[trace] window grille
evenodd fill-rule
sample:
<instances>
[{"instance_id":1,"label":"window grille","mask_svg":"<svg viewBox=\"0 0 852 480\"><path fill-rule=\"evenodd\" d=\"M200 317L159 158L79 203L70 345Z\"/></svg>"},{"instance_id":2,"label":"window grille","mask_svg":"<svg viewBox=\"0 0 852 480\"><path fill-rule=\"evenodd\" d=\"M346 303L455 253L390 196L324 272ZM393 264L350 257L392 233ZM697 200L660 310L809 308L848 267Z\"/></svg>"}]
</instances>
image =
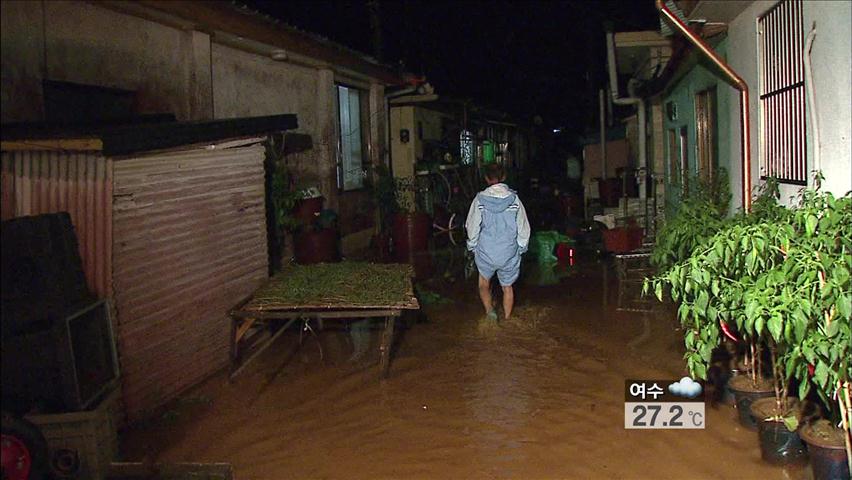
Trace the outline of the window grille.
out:
<instances>
[{"instance_id":1,"label":"window grille","mask_svg":"<svg viewBox=\"0 0 852 480\"><path fill-rule=\"evenodd\" d=\"M807 181L806 140L806 122L803 47L804 35L801 0L783 0L758 19L759 64L760 80L760 165L762 178L774 177L783 183L806 185Z\"/></svg>"}]
</instances>

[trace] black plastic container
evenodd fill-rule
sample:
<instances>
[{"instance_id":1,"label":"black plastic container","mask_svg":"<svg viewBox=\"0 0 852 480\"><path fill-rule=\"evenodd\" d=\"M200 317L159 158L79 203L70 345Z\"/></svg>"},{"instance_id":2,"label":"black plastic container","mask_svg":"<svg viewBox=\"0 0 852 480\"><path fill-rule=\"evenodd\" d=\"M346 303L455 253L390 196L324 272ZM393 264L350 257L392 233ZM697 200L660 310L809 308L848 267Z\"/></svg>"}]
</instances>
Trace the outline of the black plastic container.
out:
<instances>
[{"instance_id":1,"label":"black plastic container","mask_svg":"<svg viewBox=\"0 0 852 480\"><path fill-rule=\"evenodd\" d=\"M814 480L850 480L850 473L845 446L842 442L835 444L814 434L811 424L801 428L800 434L803 441L807 444L813 476Z\"/></svg>"},{"instance_id":2,"label":"black plastic container","mask_svg":"<svg viewBox=\"0 0 852 480\"><path fill-rule=\"evenodd\" d=\"M757 429L757 422L753 416L751 410L751 406L754 401L761 398L774 397L774 390L770 387L763 389L755 390L751 384L750 378L746 375L739 375L732 377L728 383L728 388L734 395L736 407L740 424L752 430Z\"/></svg>"},{"instance_id":3,"label":"black plastic container","mask_svg":"<svg viewBox=\"0 0 852 480\"><path fill-rule=\"evenodd\" d=\"M775 398L756 399L751 406L752 414L757 420L758 435L762 459L768 463L782 465L800 463L806 460L807 456L806 447L797 430L791 431L787 428L783 421L768 419L780 413L775 404ZM799 406L798 401L794 399L788 399L789 407L785 414L798 412Z\"/></svg>"},{"instance_id":4,"label":"black plastic container","mask_svg":"<svg viewBox=\"0 0 852 480\"><path fill-rule=\"evenodd\" d=\"M760 445L762 459L768 463L777 464L783 464L800 463L805 461L807 457L806 447L797 431L789 431L783 422L773 421L761 421L758 425L758 434Z\"/></svg>"}]
</instances>

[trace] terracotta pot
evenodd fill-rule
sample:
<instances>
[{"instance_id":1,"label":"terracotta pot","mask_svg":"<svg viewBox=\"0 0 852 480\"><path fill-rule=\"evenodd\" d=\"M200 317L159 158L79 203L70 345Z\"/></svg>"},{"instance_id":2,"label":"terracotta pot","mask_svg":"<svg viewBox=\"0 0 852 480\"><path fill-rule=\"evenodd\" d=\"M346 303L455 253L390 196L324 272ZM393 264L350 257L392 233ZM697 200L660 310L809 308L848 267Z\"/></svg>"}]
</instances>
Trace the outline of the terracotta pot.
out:
<instances>
[{"instance_id":1,"label":"terracotta pot","mask_svg":"<svg viewBox=\"0 0 852 480\"><path fill-rule=\"evenodd\" d=\"M799 432L802 439L807 444L814 480L850 479L850 472L843 437L846 433L835 427L825 420L821 420L814 424L805 425Z\"/></svg>"},{"instance_id":2,"label":"terracotta pot","mask_svg":"<svg viewBox=\"0 0 852 480\"><path fill-rule=\"evenodd\" d=\"M759 385L755 388L749 375L744 374L733 377L728 383L728 388L733 392L735 399L735 407L737 408L739 421L741 425L753 430L757 428L757 423L751 412L750 408L752 403L759 398L774 397L774 389L771 384L771 380L763 379L759 380Z\"/></svg>"},{"instance_id":3,"label":"terracotta pot","mask_svg":"<svg viewBox=\"0 0 852 480\"><path fill-rule=\"evenodd\" d=\"M752 416L757 420L758 435L762 459L768 463L777 464L788 464L802 462L806 457L806 449L797 431L790 431L783 422L770 418L776 416L786 416L792 413L798 414L800 403L797 398L788 398L788 406L786 410L779 409L776 404L776 400L774 396L756 399L750 406Z\"/></svg>"}]
</instances>

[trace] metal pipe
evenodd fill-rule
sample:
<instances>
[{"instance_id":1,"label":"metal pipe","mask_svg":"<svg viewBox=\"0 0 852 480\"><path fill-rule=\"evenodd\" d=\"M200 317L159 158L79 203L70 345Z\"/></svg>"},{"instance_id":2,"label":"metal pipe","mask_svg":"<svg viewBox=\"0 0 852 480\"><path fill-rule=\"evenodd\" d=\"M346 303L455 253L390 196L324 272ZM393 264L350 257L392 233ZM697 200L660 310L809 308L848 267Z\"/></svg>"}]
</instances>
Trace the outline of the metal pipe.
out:
<instances>
[{"instance_id":1,"label":"metal pipe","mask_svg":"<svg viewBox=\"0 0 852 480\"><path fill-rule=\"evenodd\" d=\"M740 111L742 154L743 158L741 174L742 182L742 199L744 211L749 212L751 205L751 167L750 138L749 91L747 83L720 57L713 50L706 42L693 32L667 7L662 0L655 0L657 10L682 34L722 71L728 78L736 89L740 91Z\"/></svg>"},{"instance_id":2,"label":"metal pipe","mask_svg":"<svg viewBox=\"0 0 852 480\"><path fill-rule=\"evenodd\" d=\"M607 50L610 87L612 103L619 105L636 105L637 111L639 163L639 170L647 168L647 151L646 140L647 142L645 105L642 98L635 95L630 86L628 85L629 97L620 97L619 89L617 79L617 65L615 51L614 33L608 32L606 37L607 39ZM640 188L640 198L646 198L646 193L644 188ZM640 179L644 183L644 174Z\"/></svg>"},{"instance_id":3,"label":"metal pipe","mask_svg":"<svg viewBox=\"0 0 852 480\"><path fill-rule=\"evenodd\" d=\"M813 75L811 61L811 50L816 33L815 21L811 30L807 36L804 52L806 59L804 63L806 79L807 93L813 133L814 144L813 148L814 152L814 170L819 173L821 169L820 146L819 132L813 81Z\"/></svg>"}]
</instances>

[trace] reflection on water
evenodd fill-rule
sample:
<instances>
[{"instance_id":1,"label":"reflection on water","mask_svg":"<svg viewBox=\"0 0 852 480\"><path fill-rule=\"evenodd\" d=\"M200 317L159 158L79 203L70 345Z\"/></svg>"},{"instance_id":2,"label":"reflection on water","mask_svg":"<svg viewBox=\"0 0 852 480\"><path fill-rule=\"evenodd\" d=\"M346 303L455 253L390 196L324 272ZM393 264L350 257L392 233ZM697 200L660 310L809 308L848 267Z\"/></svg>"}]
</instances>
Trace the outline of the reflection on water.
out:
<instances>
[{"instance_id":1,"label":"reflection on water","mask_svg":"<svg viewBox=\"0 0 852 480\"><path fill-rule=\"evenodd\" d=\"M534 262L525 262L522 267L522 282L529 285L542 286L558 285L563 279L572 275L575 271L573 267L573 256L570 262L563 263L559 262L542 263Z\"/></svg>"}]
</instances>

